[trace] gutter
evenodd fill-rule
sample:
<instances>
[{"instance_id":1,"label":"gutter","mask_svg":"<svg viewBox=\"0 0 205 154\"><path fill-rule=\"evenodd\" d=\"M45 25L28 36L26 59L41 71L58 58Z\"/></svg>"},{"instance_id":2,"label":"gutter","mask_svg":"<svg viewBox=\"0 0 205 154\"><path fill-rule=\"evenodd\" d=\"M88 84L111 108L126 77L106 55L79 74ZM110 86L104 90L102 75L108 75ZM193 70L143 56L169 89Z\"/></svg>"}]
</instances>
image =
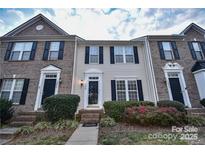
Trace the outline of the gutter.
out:
<instances>
[{"instance_id":1,"label":"gutter","mask_svg":"<svg viewBox=\"0 0 205 154\"><path fill-rule=\"evenodd\" d=\"M75 43L74 52L74 57L73 68L72 79L72 83L71 94L74 94L74 88L75 82L74 84L75 81L75 77L76 67L76 63L77 57L76 59L77 51L77 40L78 40L76 35L75 39Z\"/></svg>"}]
</instances>

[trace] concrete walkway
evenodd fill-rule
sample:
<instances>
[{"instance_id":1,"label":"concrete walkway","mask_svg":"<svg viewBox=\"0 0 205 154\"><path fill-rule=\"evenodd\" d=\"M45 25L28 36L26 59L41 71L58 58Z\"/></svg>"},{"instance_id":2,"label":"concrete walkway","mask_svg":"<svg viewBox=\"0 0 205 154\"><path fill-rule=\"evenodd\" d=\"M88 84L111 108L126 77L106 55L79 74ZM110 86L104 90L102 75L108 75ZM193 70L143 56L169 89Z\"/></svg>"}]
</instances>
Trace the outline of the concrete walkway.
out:
<instances>
[{"instance_id":1,"label":"concrete walkway","mask_svg":"<svg viewBox=\"0 0 205 154\"><path fill-rule=\"evenodd\" d=\"M18 129L19 128L1 128L0 131L0 145L6 144L8 142L12 140L16 133Z\"/></svg>"},{"instance_id":2,"label":"concrete walkway","mask_svg":"<svg viewBox=\"0 0 205 154\"><path fill-rule=\"evenodd\" d=\"M82 127L82 124L80 124L78 128L77 128L69 139L66 143L66 145L97 145L98 140L98 136L99 126L89 127Z\"/></svg>"}]
</instances>

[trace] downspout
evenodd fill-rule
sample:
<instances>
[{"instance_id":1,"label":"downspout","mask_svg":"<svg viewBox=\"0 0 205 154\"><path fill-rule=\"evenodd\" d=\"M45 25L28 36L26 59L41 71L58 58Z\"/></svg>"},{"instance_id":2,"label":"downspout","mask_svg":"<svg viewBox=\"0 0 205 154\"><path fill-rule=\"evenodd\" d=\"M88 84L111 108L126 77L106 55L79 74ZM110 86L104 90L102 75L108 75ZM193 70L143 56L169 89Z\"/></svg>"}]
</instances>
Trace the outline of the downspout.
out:
<instances>
[{"instance_id":1,"label":"downspout","mask_svg":"<svg viewBox=\"0 0 205 154\"><path fill-rule=\"evenodd\" d=\"M159 99L157 89L156 83L154 70L153 65L151 54L149 42L147 36L145 36L144 40L145 38L145 45L147 53L148 62L149 66L148 69L149 67L151 78L151 82L153 83L151 83L154 89L154 99L156 107L157 105L157 101L159 101Z\"/></svg>"},{"instance_id":2,"label":"downspout","mask_svg":"<svg viewBox=\"0 0 205 154\"><path fill-rule=\"evenodd\" d=\"M77 50L77 38L75 35L75 40L74 53L74 59L73 66L73 70L72 75L73 73L72 78L72 83L71 94L74 94L74 91L75 79L76 66L76 62L77 58L76 60Z\"/></svg>"}]
</instances>

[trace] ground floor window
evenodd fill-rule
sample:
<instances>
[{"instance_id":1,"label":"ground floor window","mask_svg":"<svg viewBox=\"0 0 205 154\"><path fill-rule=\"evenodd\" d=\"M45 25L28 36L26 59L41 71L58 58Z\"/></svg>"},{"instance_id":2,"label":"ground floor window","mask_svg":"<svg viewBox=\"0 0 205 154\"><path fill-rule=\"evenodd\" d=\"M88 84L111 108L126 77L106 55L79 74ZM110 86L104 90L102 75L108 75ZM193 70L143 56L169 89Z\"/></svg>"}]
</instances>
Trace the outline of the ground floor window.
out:
<instances>
[{"instance_id":1,"label":"ground floor window","mask_svg":"<svg viewBox=\"0 0 205 154\"><path fill-rule=\"evenodd\" d=\"M0 97L4 99L11 100L13 103L18 104L19 104L21 97L22 92L24 83L24 79L5 79L4 78L3 83L1 88Z\"/></svg>"},{"instance_id":2,"label":"ground floor window","mask_svg":"<svg viewBox=\"0 0 205 154\"><path fill-rule=\"evenodd\" d=\"M120 101L126 101L139 100L138 97L137 82L137 80L116 80L116 88L117 100Z\"/></svg>"}]
</instances>

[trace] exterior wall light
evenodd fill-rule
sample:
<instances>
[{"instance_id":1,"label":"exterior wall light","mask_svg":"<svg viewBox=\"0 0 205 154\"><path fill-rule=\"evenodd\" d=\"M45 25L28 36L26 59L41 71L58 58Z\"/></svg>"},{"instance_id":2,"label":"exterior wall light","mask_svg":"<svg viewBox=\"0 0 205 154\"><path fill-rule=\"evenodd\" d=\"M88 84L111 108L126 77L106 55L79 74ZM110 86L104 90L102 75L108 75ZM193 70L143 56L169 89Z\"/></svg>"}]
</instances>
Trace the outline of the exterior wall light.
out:
<instances>
[{"instance_id":1,"label":"exterior wall light","mask_svg":"<svg viewBox=\"0 0 205 154\"><path fill-rule=\"evenodd\" d=\"M81 80L80 81L81 88L83 86L84 82L85 81Z\"/></svg>"}]
</instances>

